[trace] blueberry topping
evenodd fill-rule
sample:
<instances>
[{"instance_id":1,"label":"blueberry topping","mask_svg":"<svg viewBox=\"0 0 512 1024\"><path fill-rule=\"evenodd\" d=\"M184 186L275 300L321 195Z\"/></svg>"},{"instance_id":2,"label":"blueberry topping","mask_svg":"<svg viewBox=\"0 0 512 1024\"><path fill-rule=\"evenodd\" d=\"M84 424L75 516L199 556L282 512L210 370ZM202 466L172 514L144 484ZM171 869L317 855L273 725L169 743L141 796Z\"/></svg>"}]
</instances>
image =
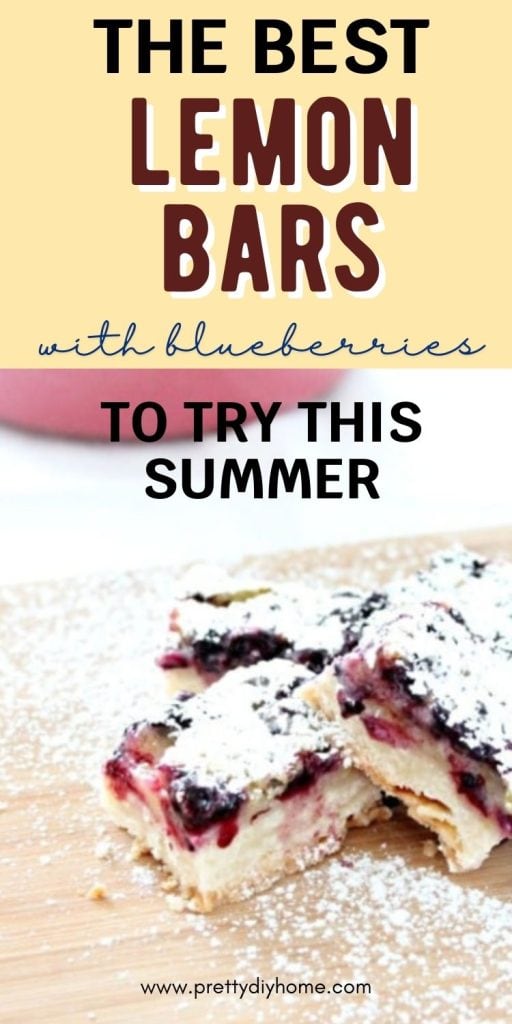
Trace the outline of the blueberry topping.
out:
<instances>
[{"instance_id":1,"label":"blueberry topping","mask_svg":"<svg viewBox=\"0 0 512 1024\"><path fill-rule=\"evenodd\" d=\"M459 784L461 789L466 790L479 789L484 783L481 775L476 775L467 771L462 771L459 776Z\"/></svg>"},{"instance_id":2,"label":"blueberry topping","mask_svg":"<svg viewBox=\"0 0 512 1024\"><path fill-rule=\"evenodd\" d=\"M267 704L261 708L260 715L272 735L285 735L289 734L293 727L293 721L298 714L304 716L307 712L297 707L282 703L278 704Z\"/></svg>"},{"instance_id":3,"label":"blueberry topping","mask_svg":"<svg viewBox=\"0 0 512 1024\"><path fill-rule=\"evenodd\" d=\"M405 665L398 663L382 668L382 677L394 687L407 690L410 686L412 681L408 670Z\"/></svg>"},{"instance_id":4,"label":"blueberry topping","mask_svg":"<svg viewBox=\"0 0 512 1024\"><path fill-rule=\"evenodd\" d=\"M274 699L279 701L291 696L298 687L304 683L304 676L300 675L292 679L284 686L279 687L274 693Z\"/></svg>"},{"instance_id":5,"label":"blueberry topping","mask_svg":"<svg viewBox=\"0 0 512 1024\"><path fill-rule=\"evenodd\" d=\"M342 717L346 718L359 715L364 711L365 707L363 700L353 700L346 697L341 703L340 701Z\"/></svg>"},{"instance_id":6,"label":"blueberry topping","mask_svg":"<svg viewBox=\"0 0 512 1024\"><path fill-rule=\"evenodd\" d=\"M308 649L299 652L296 658L299 664L303 665L313 672L317 674L321 672L330 660L330 656L326 650L318 649Z\"/></svg>"},{"instance_id":7,"label":"blueberry topping","mask_svg":"<svg viewBox=\"0 0 512 1024\"><path fill-rule=\"evenodd\" d=\"M339 754L334 753L326 757L320 757L317 753L311 752L306 752L300 755L301 769L295 777L290 782L285 789L280 795L280 800L285 800L299 792L309 789L316 781L319 777L338 766L339 762Z\"/></svg>"},{"instance_id":8,"label":"blueberry topping","mask_svg":"<svg viewBox=\"0 0 512 1024\"><path fill-rule=\"evenodd\" d=\"M240 666L249 666L256 663L260 660L267 660L284 655L288 648L288 640L276 634L254 630L246 633L229 635L225 637L216 636L211 630L206 638L195 641L193 645L194 657L200 668L208 673L219 675L232 668Z\"/></svg>"},{"instance_id":9,"label":"blueberry topping","mask_svg":"<svg viewBox=\"0 0 512 1024\"><path fill-rule=\"evenodd\" d=\"M368 597L367 597L360 607L359 614L363 620L367 620L375 611L383 609L387 607L389 602L388 596L386 594L378 592L374 592Z\"/></svg>"},{"instance_id":10,"label":"blueberry topping","mask_svg":"<svg viewBox=\"0 0 512 1024\"><path fill-rule=\"evenodd\" d=\"M205 671L219 673L223 672L225 668L225 654L222 643L220 638L215 640L210 638L204 638L194 642L193 647L194 658Z\"/></svg>"},{"instance_id":11,"label":"blueberry topping","mask_svg":"<svg viewBox=\"0 0 512 1024\"><path fill-rule=\"evenodd\" d=\"M221 786L203 786L186 779L181 779L173 795L173 807L183 821L185 827L191 831L198 831L217 821L221 821L236 815L244 799L243 794L231 792Z\"/></svg>"},{"instance_id":12,"label":"blueberry topping","mask_svg":"<svg viewBox=\"0 0 512 1024\"><path fill-rule=\"evenodd\" d=\"M180 704L176 703L168 709L167 715L166 717L167 725L173 729L185 730L191 726L193 720L184 707Z\"/></svg>"},{"instance_id":13,"label":"blueberry topping","mask_svg":"<svg viewBox=\"0 0 512 1024\"><path fill-rule=\"evenodd\" d=\"M471 566L470 573L473 577L480 578L482 575L485 568L488 563L484 560L480 560L474 559Z\"/></svg>"},{"instance_id":14,"label":"blueberry topping","mask_svg":"<svg viewBox=\"0 0 512 1024\"><path fill-rule=\"evenodd\" d=\"M460 611L452 607L448 609L449 616L457 623L463 626L467 626L465 620Z\"/></svg>"},{"instance_id":15,"label":"blueberry topping","mask_svg":"<svg viewBox=\"0 0 512 1024\"><path fill-rule=\"evenodd\" d=\"M228 657L237 663L245 665L249 665L261 660L269 660L279 656L284 653L288 646L288 642L281 636L261 631L233 637L230 641L228 648Z\"/></svg>"}]
</instances>

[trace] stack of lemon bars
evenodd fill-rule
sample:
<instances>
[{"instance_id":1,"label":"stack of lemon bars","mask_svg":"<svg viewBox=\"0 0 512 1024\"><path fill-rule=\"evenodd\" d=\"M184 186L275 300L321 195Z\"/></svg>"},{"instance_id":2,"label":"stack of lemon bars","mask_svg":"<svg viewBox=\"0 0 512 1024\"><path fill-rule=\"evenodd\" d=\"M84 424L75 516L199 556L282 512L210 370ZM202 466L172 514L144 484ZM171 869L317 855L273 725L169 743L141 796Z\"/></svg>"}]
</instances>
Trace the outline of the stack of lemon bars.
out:
<instances>
[{"instance_id":1,"label":"stack of lemon bars","mask_svg":"<svg viewBox=\"0 0 512 1024\"><path fill-rule=\"evenodd\" d=\"M170 696L160 721L140 721L127 728L116 751L103 768L103 802L112 820L130 832L171 874L187 906L203 912L263 890L288 873L301 871L339 850L350 827L369 826L398 805L434 834L452 872L478 868L494 846L512 835L512 562L486 560L463 548L456 547L436 554L424 570L369 593L294 583L273 583L234 578L220 570L197 570L184 578L173 601L164 649L159 660Z\"/></svg>"}]
</instances>

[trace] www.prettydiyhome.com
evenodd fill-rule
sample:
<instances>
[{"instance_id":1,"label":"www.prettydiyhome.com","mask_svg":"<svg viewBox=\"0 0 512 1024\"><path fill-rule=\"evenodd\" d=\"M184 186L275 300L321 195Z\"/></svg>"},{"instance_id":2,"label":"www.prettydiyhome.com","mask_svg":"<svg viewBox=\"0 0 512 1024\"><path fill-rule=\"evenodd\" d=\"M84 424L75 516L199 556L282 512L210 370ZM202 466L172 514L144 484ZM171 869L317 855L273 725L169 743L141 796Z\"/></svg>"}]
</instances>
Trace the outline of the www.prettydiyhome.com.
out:
<instances>
[{"instance_id":1,"label":"www.prettydiyhome.com","mask_svg":"<svg viewBox=\"0 0 512 1024\"><path fill-rule=\"evenodd\" d=\"M272 982L268 982L258 976L253 982L243 982L233 979L211 982L140 982L143 995L188 995L196 999L205 996L229 994L242 1000L247 993L264 996L267 1000L276 995L313 995L318 994L333 995L371 995L371 985L367 982L336 982L329 986L323 983L304 982L300 981L282 982L277 976Z\"/></svg>"}]
</instances>

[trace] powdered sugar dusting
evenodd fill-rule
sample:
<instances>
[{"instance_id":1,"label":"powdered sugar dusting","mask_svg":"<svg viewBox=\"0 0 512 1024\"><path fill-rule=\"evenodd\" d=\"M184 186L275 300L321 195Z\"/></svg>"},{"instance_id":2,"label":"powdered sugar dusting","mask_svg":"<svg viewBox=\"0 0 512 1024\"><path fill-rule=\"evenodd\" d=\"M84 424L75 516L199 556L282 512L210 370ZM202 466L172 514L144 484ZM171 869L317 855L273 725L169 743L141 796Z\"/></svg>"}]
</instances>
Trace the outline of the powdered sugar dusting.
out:
<instances>
[{"instance_id":1,"label":"powdered sugar dusting","mask_svg":"<svg viewBox=\"0 0 512 1024\"><path fill-rule=\"evenodd\" d=\"M188 701L185 708L187 727L170 733L167 747L161 762L176 765L192 775L196 783L203 786L224 784L231 790L242 792L248 788L258 791L262 789L268 794L281 791L300 769L300 754L306 751L315 752L327 759L340 747L339 733L333 725L291 694L296 685L313 677L305 668L280 659L269 662L263 662L249 669L236 669L228 673L214 686ZM276 701L274 695L280 691L289 695Z\"/></svg>"},{"instance_id":2,"label":"powdered sugar dusting","mask_svg":"<svg viewBox=\"0 0 512 1024\"><path fill-rule=\"evenodd\" d=\"M237 664L248 664L257 657L283 656L305 664L317 671L356 640L362 626L379 607L425 601L452 603L467 624L468 631L506 659L512 656L512 562L505 560L488 561L460 545L453 545L446 550L436 554L425 570L386 581L380 592L372 592L373 581L368 580L367 590L327 586L321 584L322 573L306 585L300 581L280 583L258 582L257 574L249 581L246 574L230 576L224 568L221 574L213 567L210 573L202 566L192 576L193 585L178 582L175 590L183 596L173 598L169 631L162 663L165 668L174 669L189 666L200 672L216 676ZM363 564L360 576L367 580L367 566Z\"/></svg>"},{"instance_id":3,"label":"powdered sugar dusting","mask_svg":"<svg viewBox=\"0 0 512 1024\"><path fill-rule=\"evenodd\" d=\"M3 738L0 755L2 850L0 856L1 885L5 904L5 958L0 971L12 988L4 997L8 1018L67 1024L89 1019L105 1024L141 1019L150 1024L166 1021L261 1021L408 1024L435 1019L436 1024L481 1024L508 1019L512 1013L512 906L504 899L509 890L510 848L496 849L485 868L464 880L446 878L440 858L425 862L422 850L427 834L404 820L353 832L340 860L335 859L250 901L205 918L172 910L160 888L164 876L148 858L132 864L128 839L103 821L94 789L99 765L129 720L160 715L166 704L158 671L151 666L172 588L169 570L150 573L11 589L3 594L1 632L1 693ZM248 993L242 1000L226 993L195 1000L192 994L142 996L140 981L274 980L277 974L282 982L370 981L371 995L281 995L268 998ZM322 561L324 582L330 585L375 585L375 574L400 571L404 551L413 556L413 546L394 543L352 556L333 552ZM301 555L288 562L265 564L261 575L319 572L319 555ZM92 885L104 887L105 899L85 899Z\"/></svg>"},{"instance_id":4,"label":"powdered sugar dusting","mask_svg":"<svg viewBox=\"0 0 512 1024\"><path fill-rule=\"evenodd\" d=\"M470 632L466 621L459 616L462 602L458 602L454 611L432 602L422 602L377 612L363 630L357 652L347 658L362 658L373 672L382 656L388 664L403 666L407 676L407 691L429 707L437 708L443 715L443 723L455 730L465 747L495 765L510 792L512 785L512 750L511 741L512 701L512 661L508 651L490 649L488 642Z\"/></svg>"},{"instance_id":5,"label":"powdered sugar dusting","mask_svg":"<svg viewBox=\"0 0 512 1024\"><path fill-rule=\"evenodd\" d=\"M204 590L199 592L200 601L190 596L176 600L173 609L173 627L167 636L166 652L180 650L183 643L188 646L198 640L247 635L252 630L282 637L288 647L298 651L321 650L331 657L340 650L341 623L348 623L358 612L364 597L362 592L352 589L332 593L324 588L313 583L307 586L298 583L260 584L254 579L251 588L238 577L223 576L219 581L215 572L209 579L201 574ZM203 599L208 595L213 601Z\"/></svg>"}]
</instances>

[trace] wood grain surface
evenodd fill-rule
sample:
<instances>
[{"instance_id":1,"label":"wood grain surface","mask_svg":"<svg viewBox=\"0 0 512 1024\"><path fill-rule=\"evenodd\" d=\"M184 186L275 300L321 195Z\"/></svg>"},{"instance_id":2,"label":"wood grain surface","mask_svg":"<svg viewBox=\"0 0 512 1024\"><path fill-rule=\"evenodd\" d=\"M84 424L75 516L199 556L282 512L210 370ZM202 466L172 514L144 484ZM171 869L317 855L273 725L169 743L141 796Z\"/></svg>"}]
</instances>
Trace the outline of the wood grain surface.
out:
<instances>
[{"instance_id":1,"label":"wood grain surface","mask_svg":"<svg viewBox=\"0 0 512 1024\"><path fill-rule=\"evenodd\" d=\"M0 879L2 903L0 974L0 1021L39 1024L120 1024L209 1021L354 1022L472 1024L512 1020L512 906L510 902L511 844L496 849L480 872L448 878L441 858L428 859L424 851L429 834L402 818L350 833L341 858L279 885L271 893L205 917L175 911L161 888L162 874L150 860L130 861L128 838L103 820L94 789L101 759L119 737L124 726L165 697L153 656L163 631L167 601L177 569L173 566L148 572L7 588L2 594L1 636ZM455 539L435 536L292 553L246 561L258 575L368 584L423 563L428 552ZM209 982L273 980L278 976L284 982L370 982L372 994L245 994L219 993L144 995L140 983L174 981L192 986ZM457 537L483 554L512 553L512 528ZM102 884L107 898L96 902L90 897L93 884Z\"/></svg>"}]
</instances>

